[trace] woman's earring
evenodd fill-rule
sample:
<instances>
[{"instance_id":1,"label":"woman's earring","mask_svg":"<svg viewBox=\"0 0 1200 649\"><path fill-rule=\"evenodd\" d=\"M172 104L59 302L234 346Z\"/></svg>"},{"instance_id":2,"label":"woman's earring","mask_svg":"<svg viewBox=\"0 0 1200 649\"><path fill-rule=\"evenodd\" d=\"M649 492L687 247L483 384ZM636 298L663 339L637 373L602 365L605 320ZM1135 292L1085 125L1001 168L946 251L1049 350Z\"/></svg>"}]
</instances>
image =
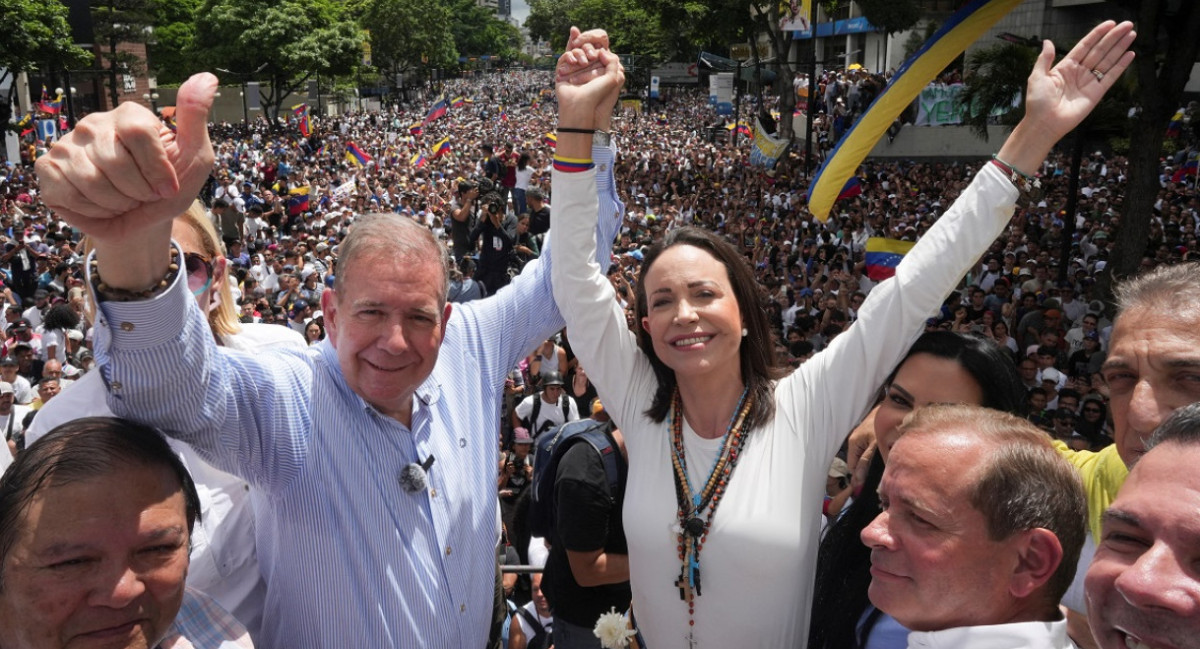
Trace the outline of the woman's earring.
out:
<instances>
[{"instance_id":1,"label":"woman's earring","mask_svg":"<svg viewBox=\"0 0 1200 649\"><path fill-rule=\"evenodd\" d=\"M747 337L749 332L747 328L743 328L741 333L742 337Z\"/></svg>"}]
</instances>

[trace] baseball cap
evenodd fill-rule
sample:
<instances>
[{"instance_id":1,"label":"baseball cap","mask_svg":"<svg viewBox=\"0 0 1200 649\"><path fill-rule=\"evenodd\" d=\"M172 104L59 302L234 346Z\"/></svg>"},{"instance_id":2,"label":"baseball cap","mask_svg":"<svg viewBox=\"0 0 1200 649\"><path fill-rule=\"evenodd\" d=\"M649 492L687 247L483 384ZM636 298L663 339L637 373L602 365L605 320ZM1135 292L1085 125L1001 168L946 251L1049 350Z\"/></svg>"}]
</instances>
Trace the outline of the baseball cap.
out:
<instances>
[{"instance_id":1,"label":"baseball cap","mask_svg":"<svg viewBox=\"0 0 1200 649\"><path fill-rule=\"evenodd\" d=\"M14 386L10 383L5 381L0 381L0 395L9 394L15 394Z\"/></svg>"},{"instance_id":2,"label":"baseball cap","mask_svg":"<svg viewBox=\"0 0 1200 649\"><path fill-rule=\"evenodd\" d=\"M1045 382L1049 381L1051 382L1058 383L1062 376L1060 372L1054 368L1047 368L1042 371L1042 381Z\"/></svg>"},{"instance_id":3,"label":"baseball cap","mask_svg":"<svg viewBox=\"0 0 1200 649\"><path fill-rule=\"evenodd\" d=\"M1075 412L1068 408L1059 408L1054 412L1053 417L1057 419L1064 419L1068 418L1073 419L1075 416Z\"/></svg>"},{"instance_id":4,"label":"baseball cap","mask_svg":"<svg viewBox=\"0 0 1200 649\"><path fill-rule=\"evenodd\" d=\"M527 428L521 427L517 427L513 429L514 434L513 443L516 444L532 444L533 440Z\"/></svg>"},{"instance_id":5,"label":"baseball cap","mask_svg":"<svg viewBox=\"0 0 1200 649\"><path fill-rule=\"evenodd\" d=\"M2 358L0 358L0 366L18 366L19 362L15 358L11 356L5 356Z\"/></svg>"},{"instance_id":6,"label":"baseball cap","mask_svg":"<svg viewBox=\"0 0 1200 649\"><path fill-rule=\"evenodd\" d=\"M829 468L828 477L835 478L846 478L850 476L850 472L847 463L840 458L834 458Z\"/></svg>"},{"instance_id":7,"label":"baseball cap","mask_svg":"<svg viewBox=\"0 0 1200 649\"><path fill-rule=\"evenodd\" d=\"M31 325L30 321L26 318L22 317L13 323L11 329L13 331L24 331L30 329Z\"/></svg>"}]
</instances>

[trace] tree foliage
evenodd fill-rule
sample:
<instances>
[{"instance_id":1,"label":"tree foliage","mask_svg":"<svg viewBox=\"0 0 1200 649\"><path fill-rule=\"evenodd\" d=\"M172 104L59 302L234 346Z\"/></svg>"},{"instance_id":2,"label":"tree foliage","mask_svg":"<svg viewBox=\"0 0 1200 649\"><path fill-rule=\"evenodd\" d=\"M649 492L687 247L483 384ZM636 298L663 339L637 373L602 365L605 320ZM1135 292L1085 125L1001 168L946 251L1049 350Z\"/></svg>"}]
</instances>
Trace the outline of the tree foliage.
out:
<instances>
[{"instance_id":1,"label":"tree foliage","mask_svg":"<svg viewBox=\"0 0 1200 649\"><path fill-rule=\"evenodd\" d=\"M863 14L870 23L888 34L892 34L913 28L922 17L921 7L916 3L909 0L857 0Z\"/></svg>"},{"instance_id":2,"label":"tree foliage","mask_svg":"<svg viewBox=\"0 0 1200 649\"><path fill-rule=\"evenodd\" d=\"M452 64L456 56L451 28L452 14L449 6L443 3L418 0L374 0L365 4L360 20L363 27L369 30L373 65L389 73L389 77L417 68L424 64L436 67L446 67Z\"/></svg>"},{"instance_id":3,"label":"tree foliage","mask_svg":"<svg viewBox=\"0 0 1200 649\"><path fill-rule=\"evenodd\" d=\"M142 75L146 70L146 61L132 52L118 48L123 43L146 43L151 36L154 22L153 8L147 0L91 0L90 5L95 43L104 50L103 58L111 106L117 106L123 85L118 75Z\"/></svg>"},{"instance_id":4,"label":"tree foliage","mask_svg":"<svg viewBox=\"0 0 1200 649\"><path fill-rule=\"evenodd\" d=\"M91 65L91 55L73 44L70 27L67 21L68 9L58 0L0 0L0 23L3 27L3 35L0 39L0 87L8 87L8 93L0 96L0 135L10 128L11 106L17 89L16 78L19 74L42 70L59 70L80 69Z\"/></svg>"},{"instance_id":5,"label":"tree foliage","mask_svg":"<svg viewBox=\"0 0 1200 649\"><path fill-rule=\"evenodd\" d=\"M153 0L153 24L155 25L153 37L147 44L149 68L160 84L169 84L180 83L200 69L190 52L196 35L196 16L200 6L200 0Z\"/></svg>"},{"instance_id":6,"label":"tree foliage","mask_svg":"<svg viewBox=\"0 0 1200 649\"><path fill-rule=\"evenodd\" d=\"M196 36L190 53L210 66L231 71L237 81L256 79L270 82L270 86L262 88L264 109L274 119L285 96L300 89L313 74L332 75L349 74L360 61L365 36L354 20L348 20L345 4L330 0L204 0L197 17Z\"/></svg>"},{"instance_id":7,"label":"tree foliage","mask_svg":"<svg viewBox=\"0 0 1200 649\"><path fill-rule=\"evenodd\" d=\"M1037 56L1037 51L1025 45L1005 43L974 51L967 59L964 91L959 95L959 103L967 107L963 119L975 134L987 141L988 135L987 125L993 112L1003 111L999 119L1001 124L1014 125L1024 116L1024 93L1026 82ZM1014 106L1013 98L1019 96L1020 100Z\"/></svg>"},{"instance_id":8,"label":"tree foliage","mask_svg":"<svg viewBox=\"0 0 1200 649\"><path fill-rule=\"evenodd\" d=\"M474 0L449 0L452 15L451 28L454 46L459 56L477 56L488 55L510 60L515 58L521 47L521 34L515 26L497 18L492 10L477 5Z\"/></svg>"}]
</instances>

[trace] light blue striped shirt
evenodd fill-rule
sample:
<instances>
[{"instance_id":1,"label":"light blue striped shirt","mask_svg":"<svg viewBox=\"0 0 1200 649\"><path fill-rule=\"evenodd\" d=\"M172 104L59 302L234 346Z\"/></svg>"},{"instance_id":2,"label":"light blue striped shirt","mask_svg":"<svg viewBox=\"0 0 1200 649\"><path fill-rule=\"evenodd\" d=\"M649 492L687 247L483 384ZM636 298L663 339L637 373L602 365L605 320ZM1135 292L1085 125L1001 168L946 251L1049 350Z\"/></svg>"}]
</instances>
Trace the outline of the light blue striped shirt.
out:
<instances>
[{"instance_id":1,"label":"light blue striped shirt","mask_svg":"<svg viewBox=\"0 0 1200 649\"><path fill-rule=\"evenodd\" d=\"M267 351L251 354L217 347L195 302L181 278L163 294L144 302L101 302L95 357L109 389L109 405L116 414L154 425L193 446L215 465L255 484L256 543L267 592L259 645L268 648L414 647L479 648L485 646L492 612L498 513L496 489L500 397L506 374L531 348L565 325L550 293L550 254L544 254L495 297L454 306L434 371L415 394L411 430L378 413L345 385L334 349L326 341L308 351ZM599 240L610 246L623 213L612 178L613 149L594 149L597 183L614 211L598 225ZM404 492L396 477L406 465L433 455L429 491Z\"/></svg>"}]
</instances>

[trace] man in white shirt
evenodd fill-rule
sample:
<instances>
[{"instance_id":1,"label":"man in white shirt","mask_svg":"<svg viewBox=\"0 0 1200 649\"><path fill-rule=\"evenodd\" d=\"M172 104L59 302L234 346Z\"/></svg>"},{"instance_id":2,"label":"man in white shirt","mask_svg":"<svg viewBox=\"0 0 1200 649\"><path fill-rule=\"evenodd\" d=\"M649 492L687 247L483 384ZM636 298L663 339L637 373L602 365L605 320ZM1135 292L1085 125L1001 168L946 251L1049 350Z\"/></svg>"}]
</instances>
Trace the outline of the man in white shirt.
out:
<instances>
[{"instance_id":1,"label":"man in white shirt","mask_svg":"<svg viewBox=\"0 0 1200 649\"><path fill-rule=\"evenodd\" d=\"M1072 580L1085 535L1087 505L1081 481L1072 466L1054 450L1045 434L1021 418L974 406L930 406L917 411L898 431L899 438L878 440L887 465L879 487L882 512L860 535L871 550L871 582L868 592L872 604L910 630L908 647L1036 647L1044 649L1073 649L1058 603Z\"/></svg>"},{"instance_id":2,"label":"man in white shirt","mask_svg":"<svg viewBox=\"0 0 1200 649\"><path fill-rule=\"evenodd\" d=\"M7 443L8 455L0 449L0 456L4 456L4 466L7 466L15 452L24 448L24 430L23 421L26 415L31 411L28 407L15 404L15 392L12 383L0 381L0 430L3 430L4 438Z\"/></svg>"},{"instance_id":3,"label":"man in white shirt","mask_svg":"<svg viewBox=\"0 0 1200 649\"><path fill-rule=\"evenodd\" d=\"M543 375L543 390L522 400L514 410L513 423L514 428L521 426L529 429L535 439L542 433L570 421L575 421L580 418L575 400L566 396L561 375L555 371Z\"/></svg>"}]
</instances>

